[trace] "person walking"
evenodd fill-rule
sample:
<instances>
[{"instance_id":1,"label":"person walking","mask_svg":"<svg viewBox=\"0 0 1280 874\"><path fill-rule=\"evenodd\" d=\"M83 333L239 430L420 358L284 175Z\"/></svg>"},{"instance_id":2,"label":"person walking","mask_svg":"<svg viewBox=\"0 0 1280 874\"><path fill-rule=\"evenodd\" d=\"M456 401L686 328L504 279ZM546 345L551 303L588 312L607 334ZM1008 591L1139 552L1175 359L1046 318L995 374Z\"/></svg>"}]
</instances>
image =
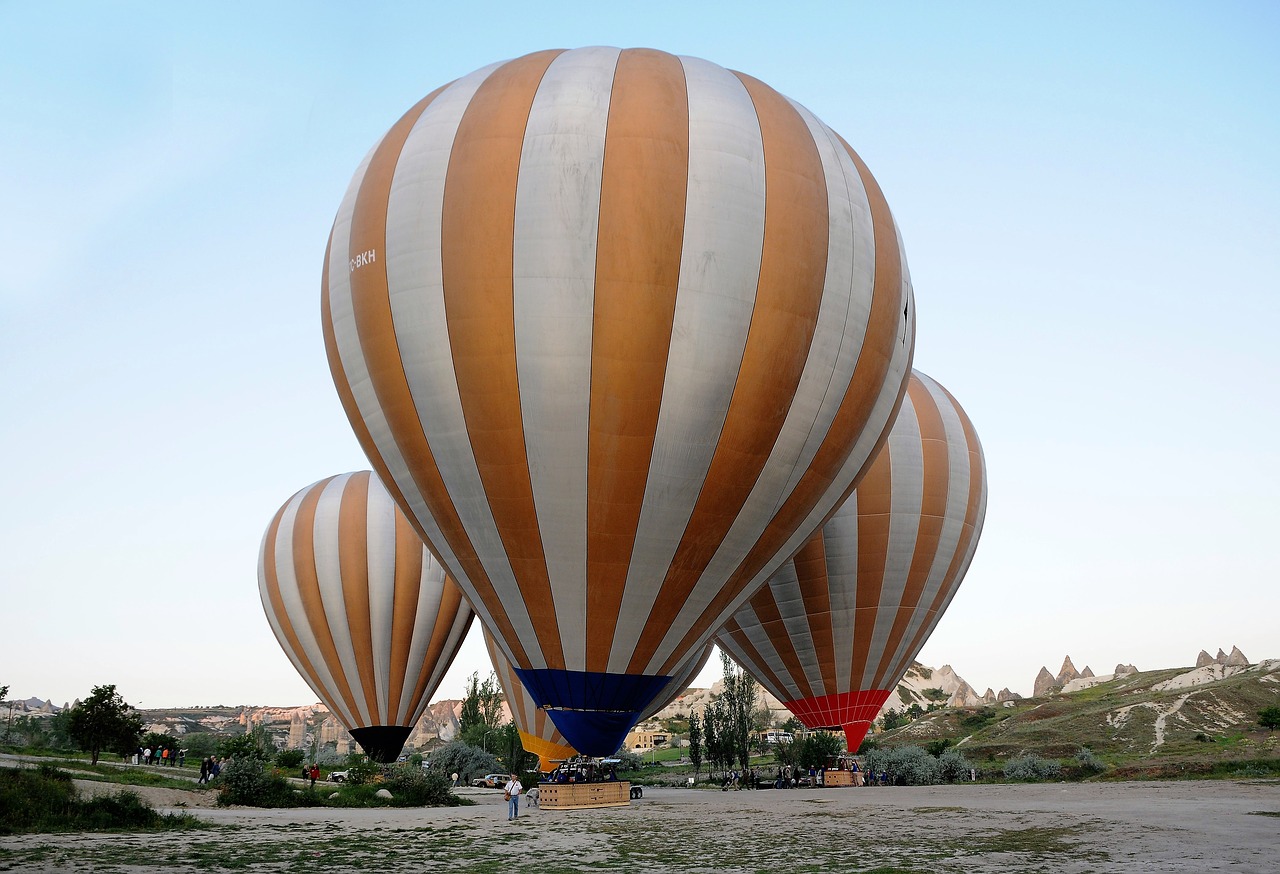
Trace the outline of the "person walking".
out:
<instances>
[{"instance_id":1,"label":"person walking","mask_svg":"<svg viewBox=\"0 0 1280 874\"><path fill-rule=\"evenodd\" d=\"M508 821L513 821L518 818L519 812L519 800L523 787L516 774L512 773L508 781L504 787L504 797L508 802Z\"/></svg>"},{"instance_id":2,"label":"person walking","mask_svg":"<svg viewBox=\"0 0 1280 874\"><path fill-rule=\"evenodd\" d=\"M201 759L199 780L197 782L200 784L207 784L208 782L210 761L207 757Z\"/></svg>"},{"instance_id":3,"label":"person walking","mask_svg":"<svg viewBox=\"0 0 1280 874\"><path fill-rule=\"evenodd\" d=\"M313 763L310 768L309 772L310 782L310 788L314 790L316 781L317 781L320 775L320 770L317 763Z\"/></svg>"}]
</instances>

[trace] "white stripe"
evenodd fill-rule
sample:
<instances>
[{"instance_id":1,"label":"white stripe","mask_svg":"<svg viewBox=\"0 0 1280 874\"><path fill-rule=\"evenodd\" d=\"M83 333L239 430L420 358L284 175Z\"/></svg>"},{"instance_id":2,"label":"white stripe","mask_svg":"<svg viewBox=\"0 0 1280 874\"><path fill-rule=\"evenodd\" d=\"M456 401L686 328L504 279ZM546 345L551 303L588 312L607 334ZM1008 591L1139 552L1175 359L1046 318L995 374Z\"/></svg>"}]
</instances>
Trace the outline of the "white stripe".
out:
<instances>
[{"instance_id":1,"label":"white stripe","mask_svg":"<svg viewBox=\"0 0 1280 874\"><path fill-rule=\"evenodd\" d=\"M862 689L870 688L878 669L891 654L886 651L898 608L902 603L919 535L923 502L924 477L920 425L909 394L903 401L902 409L895 423L884 451L888 453L891 480L889 532L876 616L863 678L854 678ZM877 581L859 579L859 585L873 585Z\"/></svg>"},{"instance_id":2,"label":"white stripe","mask_svg":"<svg viewBox=\"0 0 1280 874\"><path fill-rule=\"evenodd\" d=\"M329 669L306 614L300 594L296 571L293 561L293 541L298 509L306 495L314 486L295 495L286 506L279 526L274 559L277 573L277 579L287 618L306 657L313 667L325 689L330 690L330 699L339 708L337 715L349 729L361 725L355 714L350 711L342 695L338 694L339 687Z\"/></svg>"},{"instance_id":3,"label":"white stripe","mask_svg":"<svg viewBox=\"0 0 1280 874\"><path fill-rule=\"evenodd\" d=\"M828 576L828 594L832 611L832 617L836 687L827 694L847 693L851 690L850 667L853 662L854 641L857 616L856 610L858 545L857 495L855 491L841 509L837 511L822 529Z\"/></svg>"},{"instance_id":4,"label":"white stripe","mask_svg":"<svg viewBox=\"0 0 1280 874\"><path fill-rule=\"evenodd\" d=\"M535 95L524 134L516 193L513 263L513 292L516 360L527 458L538 525L555 603L557 622L567 670L586 670L587 568L587 471L596 254L605 136L613 77L620 49L592 48L562 53L549 65Z\"/></svg>"},{"instance_id":5,"label":"white stripe","mask_svg":"<svg viewBox=\"0 0 1280 874\"><path fill-rule=\"evenodd\" d=\"M445 177L456 131L469 102L496 65L470 74L443 91L424 111L409 134L397 165L387 209L387 271L392 313L402 364L417 414L447 492L484 569L507 610L515 632L536 667L546 667L489 507L469 440L454 371L445 314L441 258L441 224ZM402 459L387 464L436 552L486 623L494 620L427 508ZM383 431L377 442L392 441L390 433Z\"/></svg>"},{"instance_id":6,"label":"white stripe","mask_svg":"<svg viewBox=\"0 0 1280 874\"><path fill-rule=\"evenodd\" d=\"M403 671L404 679L400 700L397 704L396 713L407 724L412 724L411 718L421 701L415 698L415 688L426 662L427 652L437 623L446 622L450 619L441 615L443 591L445 576L444 570L424 547L422 551L422 572L417 582L417 595L416 610L412 636L405 665L396 667ZM423 693L425 699L434 689L429 682ZM449 649L442 649L441 656L442 662L449 653ZM439 665L431 666L432 671L439 671Z\"/></svg>"},{"instance_id":7,"label":"white stripe","mask_svg":"<svg viewBox=\"0 0 1280 874\"><path fill-rule=\"evenodd\" d=\"M689 101L689 162L684 237L672 336L652 458L630 566L609 663L609 672L624 672L647 621L655 600L694 507L723 427L747 336L758 278L764 230L764 155L758 120L750 96L736 75L708 62L682 56Z\"/></svg>"},{"instance_id":8,"label":"white stripe","mask_svg":"<svg viewBox=\"0 0 1280 874\"><path fill-rule=\"evenodd\" d=\"M341 570L339 524L344 487L351 474L343 474L332 479L322 490L316 505L313 527L313 549L318 587L326 621L344 677L353 697L361 725L376 724L367 706L358 668L358 660L351 637Z\"/></svg>"},{"instance_id":9,"label":"white stripe","mask_svg":"<svg viewBox=\"0 0 1280 874\"><path fill-rule=\"evenodd\" d=\"M379 720L378 724L386 725L390 710L389 693L389 679L392 669L390 662L394 621L395 537L396 508L392 500L375 475L370 474L368 479L366 521L367 556L372 656Z\"/></svg>"}]
</instances>

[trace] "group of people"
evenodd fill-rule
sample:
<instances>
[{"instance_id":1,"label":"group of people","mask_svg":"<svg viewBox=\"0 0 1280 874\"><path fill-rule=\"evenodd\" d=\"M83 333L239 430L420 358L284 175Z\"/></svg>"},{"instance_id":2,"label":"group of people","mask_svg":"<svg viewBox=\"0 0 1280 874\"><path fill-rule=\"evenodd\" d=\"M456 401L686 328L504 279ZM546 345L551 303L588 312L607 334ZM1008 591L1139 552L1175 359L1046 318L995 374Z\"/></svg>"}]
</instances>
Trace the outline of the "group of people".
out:
<instances>
[{"instance_id":1,"label":"group of people","mask_svg":"<svg viewBox=\"0 0 1280 874\"><path fill-rule=\"evenodd\" d=\"M303 765L301 775L303 780L309 780L311 789L315 789L315 784L320 776L320 770L318 764L313 763L309 765Z\"/></svg>"},{"instance_id":2,"label":"group of people","mask_svg":"<svg viewBox=\"0 0 1280 874\"><path fill-rule=\"evenodd\" d=\"M221 768L221 763L216 756L210 756L202 759L199 778L197 782L206 784L213 778L219 775Z\"/></svg>"},{"instance_id":3,"label":"group of people","mask_svg":"<svg viewBox=\"0 0 1280 874\"><path fill-rule=\"evenodd\" d=\"M545 782L565 784L572 783L617 782L616 765L610 764L607 768L592 762L586 762L575 764L566 761L549 774Z\"/></svg>"},{"instance_id":4,"label":"group of people","mask_svg":"<svg viewBox=\"0 0 1280 874\"><path fill-rule=\"evenodd\" d=\"M135 757L135 764L139 764L166 766L183 766L185 759L185 750L180 749L162 748L153 749L147 746L146 748L138 748Z\"/></svg>"},{"instance_id":5,"label":"group of people","mask_svg":"<svg viewBox=\"0 0 1280 874\"><path fill-rule=\"evenodd\" d=\"M722 784L722 790L732 789L737 790L744 788L749 789L758 789L760 780L757 769L753 767L744 771L733 770L726 774Z\"/></svg>"}]
</instances>

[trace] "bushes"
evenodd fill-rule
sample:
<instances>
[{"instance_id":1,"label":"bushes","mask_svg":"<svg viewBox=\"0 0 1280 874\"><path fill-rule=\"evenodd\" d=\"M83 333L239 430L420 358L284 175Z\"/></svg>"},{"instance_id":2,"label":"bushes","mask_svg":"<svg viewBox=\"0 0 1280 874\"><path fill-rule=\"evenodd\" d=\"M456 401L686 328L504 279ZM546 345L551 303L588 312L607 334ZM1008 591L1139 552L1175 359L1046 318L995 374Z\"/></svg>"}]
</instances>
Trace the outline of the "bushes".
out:
<instances>
[{"instance_id":1,"label":"bushes","mask_svg":"<svg viewBox=\"0 0 1280 874\"><path fill-rule=\"evenodd\" d=\"M300 806L299 798L286 779L278 773L268 771L264 762L256 756L252 755L234 759L222 770L219 780L221 791L218 802L228 805L232 804L268 808Z\"/></svg>"},{"instance_id":2,"label":"bushes","mask_svg":"<svg viewBox=\"0 0 1280 874\"><path fill-rule=\"evenodd\" d=\"M198 821L188 815L160 814L148 805L135 793L128 791L81 800L76 793L70 776L49 765L43 764L36 769L0 768L0 834L128 829L160 830L195 827Z\"/></svg>"},{"instance_id":3,"label":"bushes","mask_svg":"<svg viewBox=\"0 0 1280 874\"><path fill-rule=\"evenodd\" d=\"M448 776L439 772L410 765L391 769L382 785L392 793L394 806L456 806L460 801L450 790L451 782Z\"/></svg>"},{"instance_id":4,"label":"bushes","mask_svg":"<svg viewBox=\"0 0 1280 874\"><path fill-rule=\"evenodd\" d=\"M938 758L939 770L939 776L942 782L953 783L970 779L970 774L973 767L963 754L953 749L944 750Z\"/></svg>"},{"instance_id":5,"label":"bushes","mask_svg":"<svg viewBox=\"0 0 1280 874\"><path fill-rule=\"evenodd\" d=\"M434 751L431 757L431 769L445 775L458 773L460 782L465 786L472 779L490 773L502 773L506 772L495 756L478 747L473 746L460 740L455 740Z\"/></svg>"},{"instance_id":6,"label":"bushes","mask_svg":"<svg viewBox=\"0 0 1280 874\"><path fill-rule=\"evenodd\" d=\"M1003 771L1004 777L1010 780L1031 782L1040 780L1055 779L1061 775L1061 766L1057 761L1043 759L1036 755L1031 754L1009 760L1005 765Z\"/></svg>"}]
</instances>

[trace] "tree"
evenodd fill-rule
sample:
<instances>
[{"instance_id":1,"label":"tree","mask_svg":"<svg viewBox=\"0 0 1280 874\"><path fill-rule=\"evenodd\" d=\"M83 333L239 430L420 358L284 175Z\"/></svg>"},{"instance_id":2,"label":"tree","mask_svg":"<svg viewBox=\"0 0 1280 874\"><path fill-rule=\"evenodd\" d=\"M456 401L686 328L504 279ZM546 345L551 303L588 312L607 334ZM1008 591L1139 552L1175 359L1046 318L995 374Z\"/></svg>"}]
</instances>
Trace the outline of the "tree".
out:
<instances>
[{"instance_id":1,"label":"tree","mask_svg":"<svg viewBox=\"0 0 1280 874\"><path fill-rule=\"evenodd\" d=\"M724 689L719 701L723 704L723 721L720 735L726 747L724 762L730 768L736 760L744 770L749 767L750 743L753 730L757 692L755 679L732 661L728 654L721 651Z\"/></svg>"},{"instance_id":2,"label":"tree","mask_svg":"<svg viewBox=\"0 0 1280 874\"><path fill-rule=\"evenodd\" d=\"M1269 729L1276 729L1280 728L1280 706L1271 706L1259 711L1259 724L1263 727Z\"/></svg>"},{"instance_id":3,"label":"tree","mask_svg":"<svg viewBox=\"0 0 1280 874\"><path fill-rule=\"evenodd\" d=\"M70 711L67 728L70 738L83 749L91 753L92 764L97 764L100 753L103 749L123 755L134 752L143 727L141 717L128 705L117 691L115 685L94 686L90 696Z\"/></svg>"},{"instance_id":4,"label":"tree","mask_svg":"<svg viewBox=\"0 0 1280 874\"><path fill-rule=\"evenodd\" d=\"M900 726L907 720L901 711L891 708L886 711L881 719L881 725L884 730L888 731Z\"/></svg>"},{"instance_id":5,"label":"tree","mask_svg":"<svg viewBox=\"0 0 1280 874\"><path fill-rule=\"evenodd\" d=\"M521 774L536 770L538 763L537 756L526 751L518 729L514 722L507 722L495 731L490 746L497 751L510 772Z\"/></svg>"},{"instance_id":6,"label":"tree","mask_svg":"<svg viewBox=\"0 0 1280 874\"><path fill-rule=\"evenodd\" d=\"M688 721L689 756L695 770L695 778L699 770L703 757L703 750L702 746L703 736L701 722L696 714L691 711Z\"/></svg>"},{"instance_id":7,"label":"tree","mask_svg":"<svg viewBox=\"0 0 1280 874\"><path fill-rule=\"evenodd\" d=\"M489 676L481 683L478 673L474 673L469 677L459 719L459 737L473 746L488 748L484 737L499 728L503 698L501 687L494 672L490 672Z\"/></svg>"}]
</instances>

